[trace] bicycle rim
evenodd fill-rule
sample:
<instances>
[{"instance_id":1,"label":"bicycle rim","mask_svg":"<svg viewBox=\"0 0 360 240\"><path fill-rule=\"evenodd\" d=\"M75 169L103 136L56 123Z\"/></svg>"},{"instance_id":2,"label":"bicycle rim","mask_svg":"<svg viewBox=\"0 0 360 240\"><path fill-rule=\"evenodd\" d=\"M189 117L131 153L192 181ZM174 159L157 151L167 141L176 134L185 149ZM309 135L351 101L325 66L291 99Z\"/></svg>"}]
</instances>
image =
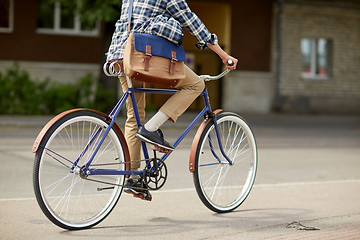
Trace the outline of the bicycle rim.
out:
<instances>
[{"instance_id":1,"label":"bicycle rim","mask_svg":"<svg viewBox=\"0 0 360 240\"><path fill-rule=\"evenodd\" d=\"M197 192L203 203L210 209L216 212L226 212L231 211L241 205L248 195L253 185L255 178L257 166L257 151L255 139L250 128L242 118L235 114L229 113L221 113L217 118L219 133L224 150L226 154L232 162L232 166L225 158L220 151L214 123L210 123L205 129L202 134L198 145L195 163L194 181Z\"/></svg>"},{"instance_id":2,"label":"bicycle rim","mask_svg":"<svg viewBox=\"0 0 360 240\"><path fill-rule=\"evenodd\" d=\"M79 170L90 158L106 129L108 125L102 118L97 115L90 113L75 113L62 119L51 128L45 136L35 158L34 175L34 187L36 196L39 204L45 214L52 222L61 227L68 229L81 229L90 227L99 223L109 214L116 204L122 192L122 187L113 185L122 185L124 181L124 176L101 176L91 177L92 179L113 184L112 185L90 181L80 177ZM100 166L96 168L125 170L125 160L124 151L120 141L115 131L111 129L108 135L105 139L93 161L90 167ZM90 140L95 134L96 136L79 162L75 170L71 169L74 163Z\"/></svg>"}]
</instances>

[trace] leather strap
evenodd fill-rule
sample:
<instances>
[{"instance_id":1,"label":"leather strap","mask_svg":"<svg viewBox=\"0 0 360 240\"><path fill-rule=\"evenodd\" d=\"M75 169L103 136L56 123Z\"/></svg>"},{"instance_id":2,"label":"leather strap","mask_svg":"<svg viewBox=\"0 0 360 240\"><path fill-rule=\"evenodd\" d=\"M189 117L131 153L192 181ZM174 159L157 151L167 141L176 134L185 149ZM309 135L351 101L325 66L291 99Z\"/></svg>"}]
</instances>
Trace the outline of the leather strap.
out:
<instances>
[{"instance_id":1,"label":"leather strap","mask_svg":"<svg viewBox=\"0 0 360 240\"><path fill-rule=\"evenodd\" d=\"M175 74L175 70L176 62L178 62L178 61L176 57L176 52L174 51L170 52L172 53L172 58L170 64L170 75L174 75Z\"/></svg>"},{"instance_id":2,"label":"leather strap","mask_svg":"<svg viewBox=\"0 0 360 240\"><path fill-rule=\"evenodd\" d=\"M151 55L152 57L151 50L151 45L146 45L146 53L144 57L144 71L149 71L150 61Z\"/></svg>"},{"instance_id":3,"label":"leather strap","mask_svg":"<svg viewBox=\"0 0 360 240\"><path fill-rule=\"evenodd\" d=\"M133 7L133 0L129 0L129 4L128 15L128 25L127 32L127 36L129 36L130 32L130 26L132 17Z\"/></svg>"}]
</instances>

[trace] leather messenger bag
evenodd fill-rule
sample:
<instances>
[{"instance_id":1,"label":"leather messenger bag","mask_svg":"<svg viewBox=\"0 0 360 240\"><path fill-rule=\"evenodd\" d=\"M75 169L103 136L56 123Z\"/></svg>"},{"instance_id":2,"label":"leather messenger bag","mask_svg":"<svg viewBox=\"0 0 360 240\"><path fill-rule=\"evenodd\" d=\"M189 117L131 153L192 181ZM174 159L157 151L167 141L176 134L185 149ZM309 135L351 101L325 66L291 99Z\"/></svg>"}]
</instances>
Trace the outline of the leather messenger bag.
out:
<instances>
[{"instance_id":1,"label":"leather messenger bag","mask_svg":"<svg viewBox=\"0 0 360 240\"><path fill-rule=\"evenodd\" d=\"M157 84L169 87L175 87L181 80L185 78L185 67L184 63L185 59L185 52L183 46L178 46L163 38L155 35L139 33L130 33L128 37L123 60L125 74L129 77L140 81Z\"/></svg>"}]
</instances>

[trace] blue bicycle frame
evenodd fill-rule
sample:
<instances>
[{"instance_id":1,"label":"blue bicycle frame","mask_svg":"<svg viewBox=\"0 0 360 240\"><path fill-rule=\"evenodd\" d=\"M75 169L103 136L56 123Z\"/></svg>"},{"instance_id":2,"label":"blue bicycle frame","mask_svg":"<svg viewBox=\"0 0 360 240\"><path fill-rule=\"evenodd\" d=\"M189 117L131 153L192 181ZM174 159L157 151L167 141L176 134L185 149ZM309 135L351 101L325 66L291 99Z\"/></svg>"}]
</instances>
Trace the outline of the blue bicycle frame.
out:
<instances>
[{"instance_id":1,"label":"blue bicycle frame","mask_svg":"<svg viewBox=\"0 0 360 240\"><path fill-rule=\"evenodd\" d=\"M121 108L123 107L129 96L132 103L137 125L139 128L141 125L141 123L135 99L135 92L143 93L164 94L174 94L179 90L171 89L164 89L144 88L140 88L130 87L123 95L109 115L110 118L112 119L103 136L93 153L91 157L84 167L82 171L88 175L141 175L145 173L142 171L127 171L108 169L93 169L89 168L102 143L107 136L110 130L113 126ZM212 112L210 104L208 97L208 93L206 87L205 88L200 95L203 97L205 106L175 142L172 147L176 148L180 143L196 124L199 120L199 119L205 115L210 115ZM225 153L219 136L219 132L217 122L215 118L212 118L215 127L218 143L220 147L220 150L223 156L228 162L232 166L232 162ZM76 167L81 158L87 150L93 141L97 137L99 130L90 140L89 142L73 165L73 169ZM142 147L145 159L149 159L149 156L145 142L142 142ZM171 153L171 152L163 155L161 158L162 161L165 161ZM211 151L217 160L221 163L221 161L214 151Z\"/></svg>"}]
</instances>

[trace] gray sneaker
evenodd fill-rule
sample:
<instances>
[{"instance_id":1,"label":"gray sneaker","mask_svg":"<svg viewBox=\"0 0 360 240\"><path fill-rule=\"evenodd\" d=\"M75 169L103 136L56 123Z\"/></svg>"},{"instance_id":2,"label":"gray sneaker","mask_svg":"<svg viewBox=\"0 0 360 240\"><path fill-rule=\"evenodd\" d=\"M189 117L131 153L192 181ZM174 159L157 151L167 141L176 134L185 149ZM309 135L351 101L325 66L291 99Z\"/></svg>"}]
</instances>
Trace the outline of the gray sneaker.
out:
<instances>
[{"instance_id":1,"label":"gray sneaker","mask_svg":"<svg viewBox=\"0 0 360 240\"><path fill-rule=\"evenodd\" d=\"M152 197L150 193L144 183L140 179L138 180L134 180L130 178L128 178L125 183L124 188L124 192L126 193L133 194L133 196L144 200L151 201L152 199Z\"/></svg>"},{"instance_id":2,"label":"gray sneaker","mask_svg":"<svg viewBox=\"0 0 360 240\"><path fill-rule=\"evenodd\" d=\"M142 181L138 180L133 180L132 178L128 178L125 183L124 188L124 192L131 194L136 194L148 192L148 191L144 185L144 183Z\"/></svg>"},{"instance_id":3,"label":"gray sneaker","mask_svg":"<svg viewBox=\"0 0 360 240\"><path fill-rule=\"evenodd\" d=\"M135 136L139 138L144 141L149 143L172 151L173 150L174 150L173 146L170 145L164 138L163 134L159 128L158 130L151 132L147 130L146 130L144 126L141 126Z\"/></svg>"}]
</instances>

